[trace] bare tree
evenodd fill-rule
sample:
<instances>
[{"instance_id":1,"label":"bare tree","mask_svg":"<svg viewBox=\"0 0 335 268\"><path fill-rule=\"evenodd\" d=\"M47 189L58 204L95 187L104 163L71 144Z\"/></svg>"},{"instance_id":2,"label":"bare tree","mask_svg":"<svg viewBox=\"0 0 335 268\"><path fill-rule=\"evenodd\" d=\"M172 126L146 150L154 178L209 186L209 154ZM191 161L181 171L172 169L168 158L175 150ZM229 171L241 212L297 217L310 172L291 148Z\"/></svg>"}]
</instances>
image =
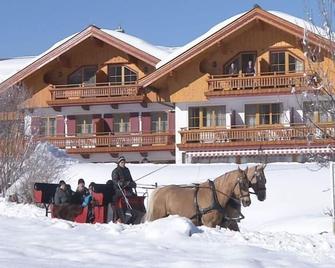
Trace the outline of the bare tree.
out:
<instances>
[{"instance_id":1,"label":"bare tree","mask_svg":"<svg viewBox=\"0 0 335 268\"><path fill-rule=\"evenodd\" d=\"M308 21L305 26L303 44L304 54L306 58L307 66L305 66L305 73L307 85L306 88L302 94L296 94L297 100L300 107L303 112L303 119L305 124L313 130L307 138L308 143L314 139L327 139L330 141L328 147L331 153L327 155L318 154L314 153L309 155L310 161L317 162L323 166L328 165L329 160L332 160L335 149L332 144L335 137L335 130L334 126L335 116L335 100L334 96L335 68L335 40L333 20L334 14L334 6L335 0L315 0L319 7L317 10L310 9L308 13ZM317 26L318 24L323 26Z\"/></svg>"},{"instance_id":2,"label":"bare tree","mask_svg":"<svg viewBox=\"0 0 335 268\"><path fill-rule=\"evenodd\" d=\"M0 96L0 192L3 197L8 196L8 189L11 188L9 192L17 197L16 200L26 202L32 202L32 187L34 182L39 181L49 182L58 179L63 167L63 162L58 160L49 153L48 146L42 146L38 143L37 134L32 129L31 124L27 123L28 113L24 106L26 101L29 97L28 91L24 88L19 86L15 86L4 92Z\"/></svg>"}]
</instances>

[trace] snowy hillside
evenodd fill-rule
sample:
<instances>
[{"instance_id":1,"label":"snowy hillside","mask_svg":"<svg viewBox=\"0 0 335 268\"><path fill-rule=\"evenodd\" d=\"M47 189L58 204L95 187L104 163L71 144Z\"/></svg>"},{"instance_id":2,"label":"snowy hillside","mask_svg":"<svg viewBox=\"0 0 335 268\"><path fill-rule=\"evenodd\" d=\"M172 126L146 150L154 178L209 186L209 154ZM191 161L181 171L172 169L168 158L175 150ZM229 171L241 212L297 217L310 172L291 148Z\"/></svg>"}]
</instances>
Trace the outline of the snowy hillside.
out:
<instances>
[{"instance_id":1,"label":"snowy hillside","mask_svg":"<svg viewBox=\"0 0 335 268\"><path fill-rule=\"evenodd\" d=\"M335 237L332 233L332 218L324 214L331 209L331 181L328 169L319 169L313 164L279 164L270 164L266 167L267 187L267 199L260 203L253 195L251 206L242 210L246 218L240 225L242 232L238 233L216 228L196 227L186 219L176 216L135 226L129 226L121 224L78 224L61 220L46 218L43 210L31 205L16 205L0 200L0 267L114 267L211 267L335 267ZM237 167L232 164L194 165L154 165L150 164L136 165L128 164L135 180L153 171L153 173L136 182L147 185L156 183L161 184L198 182L213 178ZM83 177L87 184L92 181L105 183L109 178L114 164L77 164L70 165L64 178L74 188L79 177Z\"/></svg>"}]
</instances>

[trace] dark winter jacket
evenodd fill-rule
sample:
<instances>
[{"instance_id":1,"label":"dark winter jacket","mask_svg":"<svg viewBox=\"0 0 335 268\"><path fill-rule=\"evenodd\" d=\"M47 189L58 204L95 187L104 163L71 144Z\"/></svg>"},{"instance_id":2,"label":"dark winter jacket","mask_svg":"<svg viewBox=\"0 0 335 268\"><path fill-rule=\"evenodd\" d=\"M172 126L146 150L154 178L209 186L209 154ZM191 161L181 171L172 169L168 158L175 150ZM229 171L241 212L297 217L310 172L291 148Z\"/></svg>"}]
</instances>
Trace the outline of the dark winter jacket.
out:
<instances>
[{"instance_id":1,"label":"dark winter jacket","mask_svg":"<svg viewBox=\"0 0 335 268\"><path fill-rule=\"evenodd\" d=\"M70 189L67 186L65 190L63 190L59 187L57 187L56 190L54 198L54 201L55 205L60 205L68 203L70 203L72 194Z\"/></svg>"},{"instance_id":2,"label":"dark winter jacket","mask_svg":"<svg viewBox=\"0 0 335 268\"><path fill-rule=\"evenodd\" d=\"M127 167L125 167L118 166L113 170L112 175L112 179L115 185L115 189L118 190L118 183L122 189L129 190L131 191L132 188L136 188L136 184L133 180L129 170Z\"/></svg>"},{"instance_id":3,"label":"dark winter jacket","mask_svg":"<svg viewBox=\"0 0 335 268\"><path fill-rule=\"evenodd\" d=\"M84 191L80 191L78 190L75 192L74 193L72 197L71 203L81 205L83 203L86 196L90 195L90 194L87 188L85 186L83 190Z\"/></svg>"}]
</instances>

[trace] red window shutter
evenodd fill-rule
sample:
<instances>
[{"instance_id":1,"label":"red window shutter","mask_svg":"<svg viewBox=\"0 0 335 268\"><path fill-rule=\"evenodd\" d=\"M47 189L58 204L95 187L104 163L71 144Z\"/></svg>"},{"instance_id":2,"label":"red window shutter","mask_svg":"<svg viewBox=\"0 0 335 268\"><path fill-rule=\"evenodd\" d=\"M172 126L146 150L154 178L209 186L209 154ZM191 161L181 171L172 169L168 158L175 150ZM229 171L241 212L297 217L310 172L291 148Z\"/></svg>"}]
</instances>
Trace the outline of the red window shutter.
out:
<instances>
[{"instance_id":1,"label":"red window shutter","mask_svg":"<svg viewBox=\"0 0 335 268\"><path fill-rule=\"evenodd\" d=\"M64 135L65 131L64 118L63 116L57 116L56 119L56 135Z\"/></svg>"},{"instance_id":2,"label":"red window shutter","mask_svg":"<svg viewBox=\"0 0 335 268\"><path fill-rule=\"evenodd\" d=\"M169 111L168 114L168 123L169 133L175 133L175 112L173 111Z\"/></svg>"},{"instance_id":3,"label":"red window shutter","mask_svg":"<svg viewBox=\"0 0 335 268\"><path fill-rule=\"evenodd\" d=\"M151 115L152 114L144 112L146 113L142 113L141 120L142 118L142 132L145 133L151 133Z\"/></svg>"},{"instance_id":4,"label":"red window shutter","mask_svg":"<svg viewBox=\"0 0 335 268\"><path fill-rule=\"evenodd\" d=\"M139 131L139 118L138 113L130 113L130 121L131 133L138 133Z\"/></svg>"},{"instance_id":5,"label":"red window shutter","mask_svg":"<svg viewBox=\"0 0 335 268\"><path fill-rule=\"evenodd\" d=\"M113 132L113 115L111 114L105 114L104 117L105 124L105 128L104 131L107 132Z\"/></svg>"},{"instance_id":6,"label":"red window shutter","mask_svg":"<svg viewBox=\"0 0 335 268\"><path fill-rule=\"evenodd\" d=\"M74 136L76 132L76 121L75 116L67 116L67 135Z\"/></svg>"},{"instance_id":7,"label":"red window shutter","mask_svg":"<svg viewBox=\"0 0 335 268\"><path fill-rule=\"evenodd\" d=\"M34 135L39 135L40 133L41 119L38 117L32 117L31 120L31 134Z\"/></svg>"}]
</instances>

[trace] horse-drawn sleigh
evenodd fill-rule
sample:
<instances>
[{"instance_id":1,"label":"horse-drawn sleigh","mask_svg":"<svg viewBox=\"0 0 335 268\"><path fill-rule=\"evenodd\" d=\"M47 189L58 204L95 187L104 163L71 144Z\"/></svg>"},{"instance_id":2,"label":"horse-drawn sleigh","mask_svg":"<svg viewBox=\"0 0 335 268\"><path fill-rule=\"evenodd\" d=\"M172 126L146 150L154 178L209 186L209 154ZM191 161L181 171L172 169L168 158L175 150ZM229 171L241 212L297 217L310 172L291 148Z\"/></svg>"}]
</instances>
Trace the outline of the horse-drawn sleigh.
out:
<instances>
[{"instance_id":1,"label":"horse-drawn sleigh","mask_svg":"<svg viewBox=\"0 0 335 268\"><path fill-rule=\"evenodd\" d=\"M250 193L255 194L260 201L264 201L266 197L266 180L264 172L265 165L257 165L244 170L238 169L226 173L220 176L213 181L209 180L201 184L183 186L179 185L170 185L157 188L151 194L145 219L150 221L165 217L169 215L177 214L191 219L195 225L205 225L211 227L218 225L235 231L239 230L237 222L244 217L241 212L241 203L245 206L249 206L251 202ZM66 209L53 205L53 198L58 184L36 183L34 187L35 202L44 204L46 211L46 216L51 211L51 216L82 223L88 222L88 218L89 212L87 207L83 207L76 205L70 206ZM122 222L127 223L140 223L146 212L144 204L145 196L127 196L123 195L116 202L116 208L123 212L123 217ZM110 221L110 207L112 194L107 184L95 184L93 195L94 204L92 208L95 217L93 223L106 223ZM254 192L248 191L251 187Z\"/></svg>"},{"instance_id":2,"label":"horse-drawn sleigh","mask_svg":"<svg viewBox=\"0 0 335 268\"><path fill-rule=\"evenodd\" d=\"M92 196L92 201L90 205L83 207L79 204L70 203L63 205L54 205L54 198L56 190L59 185L58 184L44 183L34 183L34 197L35 203L42 203L46 210L46 217L50 213L52 218L59 218L80 223L85 223L89 222L94 223L107 223L110 221L116 221L116 217L111 214L117 210L120 216L121 222L136 224L140 222L146 211L145 210L144 202L145 196L139 196L135 195L127 196L125 195L118 197L114 204L114 210L111 208L112 198L114 193L109 184L94 184ZM95 217L93 219L89 218L91 214Z\"/></svg>"}]
</instances>

